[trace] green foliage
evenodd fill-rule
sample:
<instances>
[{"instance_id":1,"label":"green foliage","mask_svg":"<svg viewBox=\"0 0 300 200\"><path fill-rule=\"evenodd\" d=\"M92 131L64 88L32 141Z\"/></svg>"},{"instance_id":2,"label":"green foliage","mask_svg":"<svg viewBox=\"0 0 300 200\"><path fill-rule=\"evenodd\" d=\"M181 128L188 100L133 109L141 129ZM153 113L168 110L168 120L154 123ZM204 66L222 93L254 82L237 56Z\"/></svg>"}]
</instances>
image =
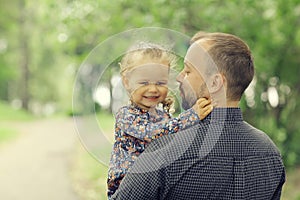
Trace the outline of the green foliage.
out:
<instances>
[{"instance_id":1,"label":"green foliage","mask_svg":"<svg viewBox=\"0 0 300 200\"><path fill-rule=\"evenodd\" d=\"M299 200L300 198L300 192L298 188L300 187L300 168L296 168L298 169L294 169L287 172L287 181L283 188L282 194L283 192L282 199L285 200Z\"/></svg>"},{"instance_id":2,"label":"green foliage","mask_svg":"<svg viewBox=\"0 0 300 200\"><path fill-rule=\"evenodd\" d=\"M139 27L158 27L169 28L191 36L199 30L227 32L238 35L248 43L254 54L256 69L256 84L254 89L253 106L245 97L241 104L247 121L268 133L281 150L287 166L294 166L300 163L300 147L298 147L300 124L296 121L299 117L299 105L297 101L300 95L299 67L300 63L300 1L296 0L228 1L215 0L211 1L182 0L174 1L163 0L151 1L116 0L113 4L109 1L78 0L72 1L64 0L57 2L49 1L19 0L15 1L1 0L0 16L0 99L7 101L18 99L25 101L25 97L29 98L29 103L37 103L44 105L54 102L58 110L67 110L71 108L73 85L77 71L83 61L93 48L111 36L126 30ZM272 107L266 96L269 87L275 87L279 96L279 103L277 107ZM99 57L105 58L110 55L108 51ZM108 73L107 80L113 75ZM28 87L24 87L26 81L28 81Z\"/></svg>"},{"instance_id":3,"label":"green foliage","mask_svg":"<svg viewBox=\"0 0 300 200\"><path fill-rule=\"evenodd\" d=\"M81 64L94 47L114 35L129 29L143 27L162 27L178 31L191 36L199 30L225 32L236 34L247 42L252 50L254 57L256 69L256 81L251 102L248 97L244 96L241 102L245 120L266 132L278 146L283 156L285 164L288 168L288 180L283 192L283 199L299 199L299 170L292 171L295 166L300 165L300 126L298 122L300 115L300 81L299 77L300 53L300 0L264 0L260 1L246 0L234 0L230 1L214 0L180 0L172 1L168 0L142 1L128 0L102 1L86 0L39 1L27 0L0 0L0 100L7 102L17 99L24 100L24 93L28 95L30 104L36 103L43 105L54 102L57 111L63 111L72 114L84 114L71 111L73 84ZM76 161L78 168L74 169L76 182L81 184L74 186L83 197L90 199L106 199L105 195L107 167L95 164L95 160L90 155L81 153ZM7 103L0 102L0 121L13 120L29 120L34 118L26 111L12 109ZM112 115L105 114L99 107L98 119L102 129L110 136L114 121ZM269 87L275 87L278 93L279 103L276 107L272 107L267 97L267 92ZM17 133L12 129L5 126L0 126L0 142L14 137ZM116 71L107 71L106 77L107 82ZM98 56L107 59L110 51ZM24 81L28 81L28 88L23 89ZM28 69L24 68L24 61L28 62ZM183 63L181 59L177 71ZM29 77L24 76L24 69ZM87 77L88 80L97 77ZM84 98L87 94L81 93ZM103 152L109 152L108 148ZM181 46L183 50L187 47Z\"/></svg>"},{"instance_id":4,"label":"green foliage","mask_svg":"<svg viewBox=\"0 0 300 200\"><path fill-rule=\"evenodd\" d=\"M97 114L97 118L99 122L99 124L101 128L105 133L106 131L109 135L113 135L112 134L114 130L114 118L112 114L110 113L108 113L104 111L103 113L103 111L98 113Z\"/></svg>"}]
</instances>

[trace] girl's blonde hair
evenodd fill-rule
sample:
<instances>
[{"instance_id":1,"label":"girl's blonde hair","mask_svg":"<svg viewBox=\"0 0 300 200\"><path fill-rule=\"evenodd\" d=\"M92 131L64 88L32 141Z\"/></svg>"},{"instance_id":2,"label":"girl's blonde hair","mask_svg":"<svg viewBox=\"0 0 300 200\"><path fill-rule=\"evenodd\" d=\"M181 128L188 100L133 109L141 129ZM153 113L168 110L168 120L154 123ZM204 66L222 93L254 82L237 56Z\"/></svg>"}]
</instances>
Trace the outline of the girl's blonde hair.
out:
<instances>
[{"instance_id":1,"label":"girl's blonde hair","mask_svg":"<svg viewBox=\"0 0 300 200\"><path fill-rule=\"evenodd\" d=\"M138 66L138 62L142 60L161 61L166 61L170 64L168 65L171 69L176 63L176 58L174 54L166 47L154 43L144 42L139 42L128 49L124 56L119 64L121 69L121 74L122 76L126 74L126 72L127 72Z\"/></svg>"},{"instance_id":2,"label":"girl's blonde hair","mask_svg":"<svg viewBox=\"0 0 300 200\"><path fill-rule=\"evenodd\" d=\"M171 48L164 47L164 46L153 43L147 42L140 42L136 44L129 48L121 60L122 61L118 64L120 65L121 73L120 71L122 78L127 75L125 74L130 71L136 67L138 67L141 61L145 61L162 62L167 61L169 69L173 68L175 66L176 62L176 57L169 49ZM168 113L172 107L174 101L172 96L167 96L165 100L162 103L164 110L166 110Z\"/></svg>"}]
</instances>

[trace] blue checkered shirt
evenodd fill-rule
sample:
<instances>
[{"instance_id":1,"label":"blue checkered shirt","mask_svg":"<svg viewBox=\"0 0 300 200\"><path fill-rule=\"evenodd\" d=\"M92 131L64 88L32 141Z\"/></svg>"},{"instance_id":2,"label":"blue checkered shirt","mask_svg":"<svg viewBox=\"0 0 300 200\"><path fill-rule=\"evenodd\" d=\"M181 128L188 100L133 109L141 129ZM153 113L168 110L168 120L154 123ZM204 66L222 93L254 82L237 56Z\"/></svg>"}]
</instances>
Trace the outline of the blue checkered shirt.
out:
<instances>
[{"instance_id":1,"label":"blue checkered shirt","mask_svg":"<svg viewBox=\"0 0 300 200\"><path fill-rule=\"evenodd\" d=\"M285 181L285 171L279 151L274 144L266 134L243 121L241 110L238 108L216 108L207 118L197 125L173 135L165 136L152 142L142 155L138 158L133 166L123 180L119 188L112 199L127 200L152 200L156 199L173 200L210 199L238 200L247 199L259 200L280 199L282 187Z\"/></svg>"}]
</instances>

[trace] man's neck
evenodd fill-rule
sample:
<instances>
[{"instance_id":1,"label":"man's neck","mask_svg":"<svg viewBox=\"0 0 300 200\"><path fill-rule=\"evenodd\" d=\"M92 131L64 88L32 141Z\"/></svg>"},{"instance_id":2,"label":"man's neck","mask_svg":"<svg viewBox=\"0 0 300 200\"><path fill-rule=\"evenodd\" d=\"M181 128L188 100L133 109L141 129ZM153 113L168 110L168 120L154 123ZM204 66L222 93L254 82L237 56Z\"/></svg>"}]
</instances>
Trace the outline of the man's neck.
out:
<instances>
[{"instance_id":1,"label":"man's neck","mask_svg":"<svg viewBox=\"0 0 300 200\"><path fill-rule=\"evenodd\" d=\"M214 100L212 104L215 106L213 107L220 108L224 108L229 107L227 108L233 107L231 108L239 107L239 101L232 101L226 100L228 101L222 100Z\"/></svg>"},{"instance_id":2,"label":"man's neck","mask_svg":"<svg viewBox=\"0 0 300 200\"><path fill-rule=\"evenodd\" d=\"M227 107L239 107L239 101L227 101Z\"/></svg>"}]
</instances>

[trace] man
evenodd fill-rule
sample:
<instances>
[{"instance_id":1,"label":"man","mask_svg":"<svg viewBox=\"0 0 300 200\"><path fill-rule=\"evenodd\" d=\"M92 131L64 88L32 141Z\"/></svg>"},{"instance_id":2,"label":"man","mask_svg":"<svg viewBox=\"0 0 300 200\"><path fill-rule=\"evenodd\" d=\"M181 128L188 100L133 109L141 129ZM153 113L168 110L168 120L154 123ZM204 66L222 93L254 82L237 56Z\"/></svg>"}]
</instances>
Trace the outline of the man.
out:
<instances>
[{"instance_id":1,"label":"man","mask_svg":"<svg viewBox=\"0 0 300 200\"><path fill-rule=\"evenodd\" d=\"M211 98L216 107L206 119L191 128L181 131L176 134L163 137L151 143L144 153L138 158L130 171L123 180L113 199L129 200L134 199L142 200L159 199L229 199L253 199L257 200L280 199L282 187L285 181L285 171L279 151L266 134L243 121L241 111L238 107L241 96L252 80L254 75L254 68L251 53L247 45L239 38L230 34L218 33L207 33L199 32L191 39L192 43L186 54L184 68L177 78L180 85L181 96L183 100L182 105L184 109L188 109L201 97Z\"/></svg>"}]
</instances>

